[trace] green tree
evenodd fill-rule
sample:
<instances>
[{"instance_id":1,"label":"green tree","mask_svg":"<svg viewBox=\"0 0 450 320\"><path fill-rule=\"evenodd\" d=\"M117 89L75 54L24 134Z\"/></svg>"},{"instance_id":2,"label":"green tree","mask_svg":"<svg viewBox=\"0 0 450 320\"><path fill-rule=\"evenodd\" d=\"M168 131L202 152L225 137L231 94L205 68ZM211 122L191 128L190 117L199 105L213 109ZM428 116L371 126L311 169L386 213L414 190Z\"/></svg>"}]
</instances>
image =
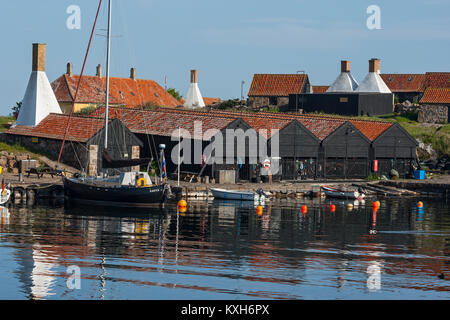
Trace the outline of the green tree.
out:
<instances>
[{"instance_id":1,"label":"green tree","mask_svg":"<svg viewBox=\"0 0 450 320\"><path fill-rule=\"evenodd\" d=\"M175 88L170 88L166 90L168 91L167 92L175 98L175 99L180 100L184 97L177 91L176 90Z\"/></svg>"},{"instance_id":2,"label":"green tree","mask_svg":"<svg viewBox=\"0 0 450 320\"><path fill-rule=\"evenodd\" d=\"M16 113L18 114L20 110L22 105L22 101L18 102L16 102L16 105L11 107L12 111L12 115L14 115Z\"/></svg>"}]
</instances>

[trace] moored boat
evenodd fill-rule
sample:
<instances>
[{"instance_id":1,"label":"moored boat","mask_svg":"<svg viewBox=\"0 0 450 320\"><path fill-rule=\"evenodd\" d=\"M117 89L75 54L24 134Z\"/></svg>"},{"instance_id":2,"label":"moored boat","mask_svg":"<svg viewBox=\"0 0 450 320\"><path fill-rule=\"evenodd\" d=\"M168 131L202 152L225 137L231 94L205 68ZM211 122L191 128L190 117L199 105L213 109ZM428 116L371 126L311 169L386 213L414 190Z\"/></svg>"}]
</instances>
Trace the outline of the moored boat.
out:
<instances>
[{"instance_id":1,"label":"moored boat","mask_svg":"<svg viewBox=\"0 0 450 320\"><path fill-rule=\"evenodd\" d=\"M351 199L361 200L365 198L365 194L356 190L342 190L335 188L327 186L321 186L321 189L325 191L324 192L326 196L334 198Z\"/></svg>"},{"instance_id":2,"label":"moored boat","mask_svg":"<svg viewBox=\"0 0 450 320\"><path fill-rule=\"evenodd\" d=\"M100 202L128 206L139 207L157 203L163 203L166 198L168 190L167 184L161 184L153 185L148 174L137 172L124 172L117 177L107 178L96 178L92 177L76 178L65 178L63 179L66 196L71 199Z\"/></svg>"},{"instance_id":3,"label":"moored boat","mask_svg":"<svg viewBox=\"0 0 450 320\"><path fill-rule=\"evenodd\" d=\"M219 188L209 188L215 199L233 200L254 201L259 202L263 202L266 198L266 196L262 190L258 189L257 192L248 191L234 190L230 190Z\"/></svg>"},{"instance_id":4,"label":"moored boat","mask_svg":"<svg viewBox=\"0 0 450 320\"><path fill-rule=\"evenodd\" d=\"M82 176L70 178L63 176L63 180L66 196L70 199L74 199L99 203L117 204L117 205L138 207L161 203L165 201L169 187L166 182L166 169L164 153L165 145L160 144L160 156L159 161L161 174L160 179L156 179L153 183L148 175L148 171L152 159L113 159L108 150L112 150L117 147L113 142L108 140L108 123L109 93L110 55L112 0L109 0L108 13L107 41L105 95L105 109L104 142L98 146L99 150L103 149L102 156L102 167L103 173L101 177L95 176ZM66 125L66 129L58 160L59 161L63 150L78 92L80 81L82 77L85 62L89 51L88 47L74 98L72 104L72 110ZM114 176L108 176L108 169L131 168L147 164L147 172L126 171ZM126 145L120 146L126 151ZM101 3L100 2L97 13L97 18Z\"/></svg>"}]
</instances>

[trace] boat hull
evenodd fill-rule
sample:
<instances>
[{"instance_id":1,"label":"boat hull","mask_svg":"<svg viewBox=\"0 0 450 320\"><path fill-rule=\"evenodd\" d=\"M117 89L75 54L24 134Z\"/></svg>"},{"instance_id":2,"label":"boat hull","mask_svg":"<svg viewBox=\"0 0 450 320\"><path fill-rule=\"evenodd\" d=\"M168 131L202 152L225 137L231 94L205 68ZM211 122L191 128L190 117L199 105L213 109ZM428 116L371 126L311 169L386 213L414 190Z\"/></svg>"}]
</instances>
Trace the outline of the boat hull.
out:
<instances>
[{"instance_id":1,"label":"boat hull","mask_svg":"<svg viewBox=\"0 0 450 320\"><path fill-rule=\"evenodd\" d=\"M212 188L210 189L215 199L230 200L251 201L263 201L264 197L252 192L245 192L230 190L221 189L217 188Z\"/></svg>"},{"instance_id":2,"label":"boat hull","mask_svg":"<svg viewBox=\"0 0 450 320\"><path fill-rule=\"evenodd\" d=\"M322 188L324 192L327 197L337 198L344 199L355 199L359 200L364 199L365 195L360 193L356 191L343 191L336 189L328 187L322 187Z\"/></svg>"},{"instance_id":3,"label":"boat hull","mask_svg":"<svg viewBox=\"0 0 450 320\"><path fill-rule=\"evenodd\" d=\"M66 196L71 199L85 200L91 202L106 203L130 206L144 206L148 204L164 203L167 193L166 185L159 185L147 187L136 187L132 186L128 187L106 187L98 185L80 182L74 179L64 178L64 187Z\"/></svg>"}]
</instances>

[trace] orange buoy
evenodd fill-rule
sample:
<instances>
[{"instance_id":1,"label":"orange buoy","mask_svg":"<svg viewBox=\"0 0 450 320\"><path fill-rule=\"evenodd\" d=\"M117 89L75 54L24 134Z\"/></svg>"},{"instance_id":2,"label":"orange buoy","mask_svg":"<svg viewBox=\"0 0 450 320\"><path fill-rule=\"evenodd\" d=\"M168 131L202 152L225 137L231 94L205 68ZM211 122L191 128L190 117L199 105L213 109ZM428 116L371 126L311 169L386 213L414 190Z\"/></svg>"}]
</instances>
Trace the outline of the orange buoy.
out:
<instances>
[{"instance_id":1,"label":"orange buoy","mask_svg":"<svg viewBox=\"0 0 450 320\"><path fill-rule=\"evenodd\" d=\"M375 208L379 208L380 206L380 201L376 201L372 203L372 207Z\"/></svg>"},{"instance_id":2,"label":"orange buoy","mask_svg":"<svg viewBox=\"0 0 450 320\"><path fill-rule=\"evenodd\" d=\"M419 201L417 204L417 207L422 208L423 206L423 202Z\"/></svg>"},{"instance_id":3,"label":"orange buoy","mask_svg":"<svg viewBox=\"0 0 450 320\"><path fill-rule=\"evenodd\" d=\"M302 205L301 210L302 213L306 213L307 211L307 206L306 205Z\"/></svg>"},{"instance_id":4,"label":"orange buoy","mask_svg":"<svg viewBox=\"0 0 450 320\"><path fill-rule=\"evenodd\" d=\"M183 206L179 207L181 206L178 207L178 211L180 214L184 214L187 210L187 206L181 207Z\"/></svg>"},{"instance_id":5,"label":"orange buoy","mask_svg":"<svg viewBox=\"0 0 450 320\"><path fill-rule=\"evenodd\" d=\"M178 206L184 207L188 205L187 204L186 200L182 200L184 199L178 201Z\"/></svg>"},{"instance_id":6,"label":"orange buoy","mask_svg":"<svg viewBox=\"0 0 450 320\"><path fill-rule=\"evenodd\" d=\"M337 207L333 204L330 205L330 210L331 212L335 212L336 208Z\"/></svg>"},{"instance_id":7,"label":"orange buoy","mask_svg":"<svg viewBox=\"0 0 450 320\"><path fill-rule=\"evenodd\" d=\"M262 215L263 213L263 207L260 205L259 204L256 208L256 212L258 216Z\"/></svg>"}]
</instances>

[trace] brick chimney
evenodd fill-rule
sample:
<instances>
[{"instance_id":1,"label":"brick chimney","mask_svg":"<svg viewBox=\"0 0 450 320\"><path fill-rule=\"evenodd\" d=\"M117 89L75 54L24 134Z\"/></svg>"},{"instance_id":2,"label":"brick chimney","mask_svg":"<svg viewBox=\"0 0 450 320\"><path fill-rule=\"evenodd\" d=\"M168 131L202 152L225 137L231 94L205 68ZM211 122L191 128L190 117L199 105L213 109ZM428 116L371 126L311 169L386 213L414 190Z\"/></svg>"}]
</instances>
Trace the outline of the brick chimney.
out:
<instances>
[{"instance_id":1,"label":"brick chimney","mask_svg":"<svg viewBox=\"0 0 450 320\"><path fill-rule=\"evenodd\" d=\"M341 63L341 72L350 72L350 61L346 60L342 60Z\"/></svg>"},{"instance_id":2,"label":"brick chimney","mask_svg":"<svg viewBox=\"0 0 450 320\"><path fill-rule=\"evenodd\" d=\"M191 70L191 83L198 83L198 71L196 70Z\"/></svg>"},{"instance_id":3,"label":"brick chimney","mask_svg":"<svg viewBox=\"0 0 450 320\"><path fill-rule=\"evenodd\" d=\"M70 76L74 75L73 74L73 67L71 62L68 62L67 65L67 69L66 74Z\"/></svg>"},{"instance_id":4,"label":"brick chimney","mask_svg":"<svg viewBox=\"0 0 450 320\"><path fill-rule=\"evenodd\" d=\"M132 80L136 80L136 68L131 68L130 71L130 77Z\"/></svg>"},{"instance_id":5,"label":"brick chimney","mask_svg":"<svg viewBox=\"0 0 450 320\"><path fill-rule=\"evenodd\" d=\"M102 67L100 63L96 68L96 76L99 76L97 77L102 78Z\"/></svg>"},{"instance_id":6,"label":"brick chimney","mask_svg":"<svg viewBox=\"0 0 450 320\"><path fill-rule=\"evenodd\" d=\"M369 60L369 72L372 72L379 73L380 67L380 60L377 58L371 58L373 59Z\"/></svg>"},{"instance_id":7,"label":"brick chimney","mask_svg":"<svg viewBox=\"0 0 450 320\"><path fill-rule=\"evenodd\" d=\"M46 48L46 44L35 43L31 46L33 46L32 65L32 71L41 71L45 72L45 64Z\"/></svg>"}]
</instances>

